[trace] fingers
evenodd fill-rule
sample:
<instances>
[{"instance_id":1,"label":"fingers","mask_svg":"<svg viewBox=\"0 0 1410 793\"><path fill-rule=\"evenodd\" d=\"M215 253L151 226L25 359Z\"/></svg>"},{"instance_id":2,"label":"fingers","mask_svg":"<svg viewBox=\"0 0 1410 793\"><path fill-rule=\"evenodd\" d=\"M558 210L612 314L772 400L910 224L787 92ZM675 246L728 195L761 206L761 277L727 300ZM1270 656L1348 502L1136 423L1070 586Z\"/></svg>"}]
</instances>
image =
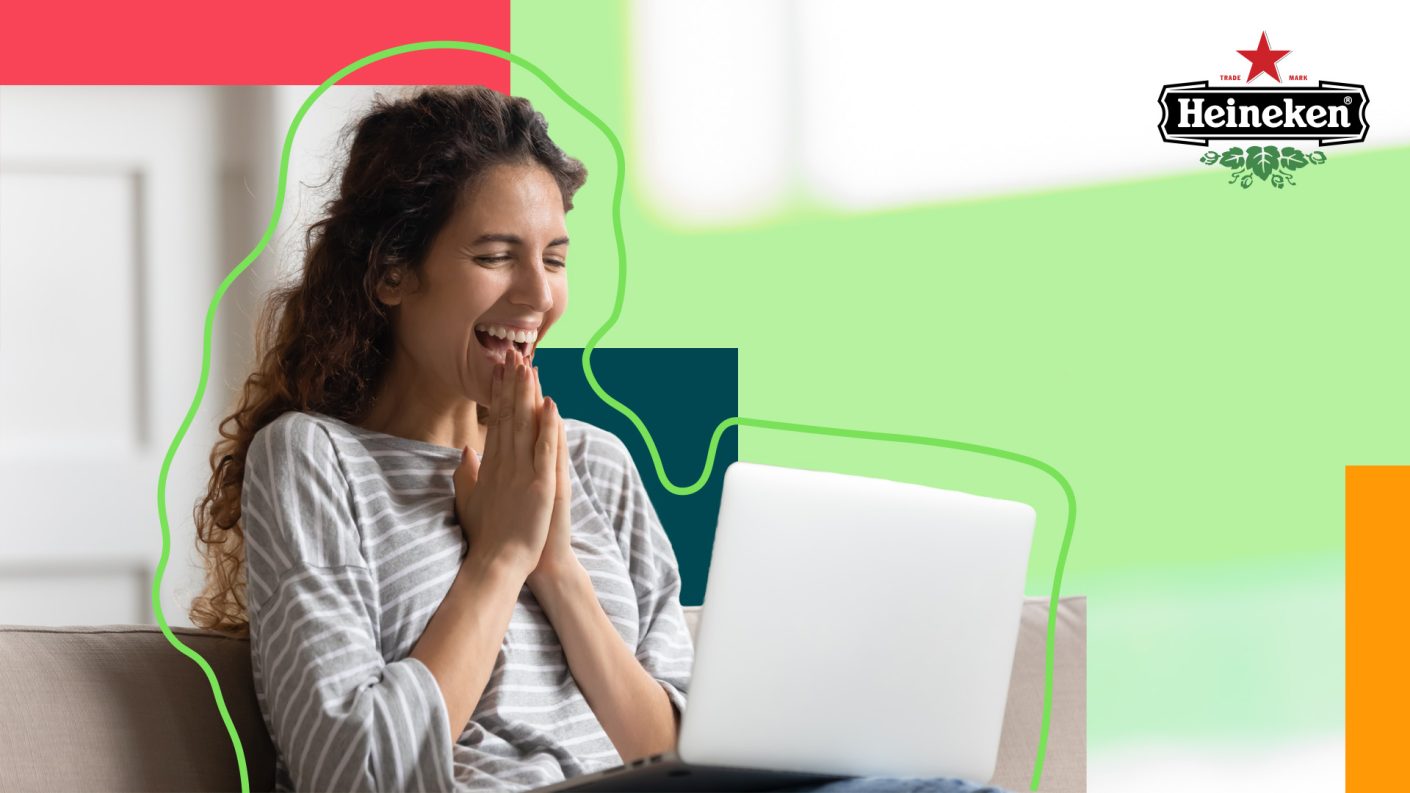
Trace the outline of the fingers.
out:
<instances>
[{"instance_id":1,"label":"fingers","mask_svg":"<svg viewBox=\"0 0 1410 793\"><path fill-rule=\"evenodd\" d=\"M532 468L537 434L537 419L535 415L535 400L530 370L516 351L511 345L511 350L514 354L516 373L515 391L513 398L513 431L517 457L527 467Z\"/></svg>"},{"instance_id":2,"label":"fingers","mask_svg":"<svg viewBox=\"0 0 1410 793\"><path fill-rule=\"evenodd\" d=\"M453 484L457 492L462 489L467 482L466 480L467 468L467 457L472 456L467 446L462 446L461 451L461 457L457 466L454 470L452 476Z\"/></svg>"},{"instance_id":3,"label":"fingers","mask_svg":"<svg viewBox=\"0 0 1410 793\"><path fill-rule=\"evenodd\" d=\"M545 427L554 437L549 439L555 451L548 461L549 466L557 465L557 447L562 437L552 422L544 423L543 418L545 402L537 369L529 363L512 345L506 354L506 363L501 367L497 367L492 387L489 428L486 440L486 457L512 456L522 461L530 469L537 470L540 436Z\"/></svg>"},{"instance_id":4,"label":"fingers","mask_svg":"<svg viewBox=\"0 0 1410 793\"><path fill-rule=\"evenodd\" d=\"M474 452L467 445L462 447L462 457L460 462L453 474L453 483L457 490L472 487L478 479L479 461Z\"/></svg>"},{"instance_id":5,"label":"fingers","mask_svg":"<svg viewBox=\"0 0 1410 793\"><path fill-rule=\"evenodd\" d=\"M511 344L506 361L505 382L508 387L505 401L506 419L513 426L517 415L521 393L524 389L522 377L522 363L515 348Z\"/></svg>"},{"instance_id":6,"label":"fingers","mask_svg":"<svg viewBox=\"0 0 1410 793\"><path fill-rule=\"evenodd\" d=\"M545 435L554 435L554 444L556 447L556 434L553 430L552 420L545 421L547 412L544 408L545 400L539 379L537 367L532 365L526 358L525 364L529 371L533 404L533 415L538 419L536 429L538 441L536 445L541 445ZM536 469L546 473L554 469L550 467L539 469L535 460ZM556 454L549 458L549 466L556 464Z\"/></svg>"},{"instance_id":7,"label":"fingers","mask_svg":"<svg viewBox=\"0 0 1410 793\"><path fill-rule=\"evenodd\" d=\"M568 503L571 496L571 487L568 468L568 455L566 433L566 422L557 414L556 403L549 402L553 409L555 422L557 426L558 442L557 446L558 466L558 475L557 480L558 497Z\"/></svg>"},{"instance_id":8,"label":"fingers","mask_svg":"<svg viewBox=\"0 0 1410 793\"><path fill-rule=\"evenodd\" d=\"M513 425L517 387L516 363L512 345L504 361L499 398L496 406L497 424L497 431L501 436L499 444L500 461L505 464L516 454L515 434ZM505 465L503 470L509 470L513 465Z\"/></svg>"},{"instance_id":9,"label":"fingers","mask_svg":"<svg viewBox=\"0 0 1410 793\"><path fill-rule=\"evenodd\" d=\"M547 400L543 394L537 366L532 365L527 358L525 363L529 368L531 375L532 390L535 405L533 414L537 417L542 417L547 412L544 408ZM556 435L553 425L553 419L546 423L539 422L537 430L541 437L544 433L555 436L555 447L557 446ZM554 456L549 458L550 465L556 465L556 451ZM545 471L553 470L550 468Z\"/></svg>"},{"instance_id":10,"label":"fingers","mask_svg":"<svg viewBox=\"0 0 1410 793\"><path fill-rule=\"evenodd\" d=\"M468 446L462 446L462 458L452 475L453 493L453 500L456 519L464 529L467 521L473 520L467 509L468 499L477 486L479 473L479 462L474 453Z\"/></svg>"},{"instance_id":11,"label":"fingers","mask_svg":"<svg viewBox=\"0 0 1410 793\"><path fill-rule=\"evenodd\" d=\"M546 476L552 471L557 459L561 453L558 448L560 436L555 430L554 423L557 419L556 407L551 400L546 400L544 409L538 413L538 432L535 446L534 469L539 476Z\"/></svg>"},{"instance_id":12,"label":"fingers","mask_svg":"<svg viewBox=\"0 0 1410 793\"><path fill-rule=\"evenodd\" d=\"M488 459L499 460L503 449L502 437L505 429L500 423L504 412L506 387L504 381L505 366L497 364L492 377L491 397L487 428L485 455Z\"/></svg>"}]
</instances>

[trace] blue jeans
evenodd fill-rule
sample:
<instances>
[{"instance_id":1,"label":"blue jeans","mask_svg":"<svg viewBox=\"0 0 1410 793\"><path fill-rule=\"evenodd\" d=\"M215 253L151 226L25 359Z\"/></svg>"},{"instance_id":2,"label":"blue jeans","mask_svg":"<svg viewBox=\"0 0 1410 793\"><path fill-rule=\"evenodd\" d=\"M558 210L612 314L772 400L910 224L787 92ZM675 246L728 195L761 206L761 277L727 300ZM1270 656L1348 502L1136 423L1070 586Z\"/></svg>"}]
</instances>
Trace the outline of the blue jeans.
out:
<instances>
[{"instance_id":1,"label":"blue jeans","mask_svg":"<svg viewBox=\"0 0 1410 793\"><path fill-rule=\"evenodd\" d=\"M1011 793L1001 788L983 785L957 778L932 777L864 776L840 780L812 786L785 788L790 793Z\"/></svg>"}]
</instances>

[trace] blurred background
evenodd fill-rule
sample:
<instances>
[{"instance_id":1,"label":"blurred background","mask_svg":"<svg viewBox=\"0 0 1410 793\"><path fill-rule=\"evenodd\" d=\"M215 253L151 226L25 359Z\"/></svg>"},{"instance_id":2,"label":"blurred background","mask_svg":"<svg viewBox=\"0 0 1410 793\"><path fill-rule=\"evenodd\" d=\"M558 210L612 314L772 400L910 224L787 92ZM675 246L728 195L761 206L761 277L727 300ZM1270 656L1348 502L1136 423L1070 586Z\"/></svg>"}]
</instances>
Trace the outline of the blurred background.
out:
<instances>
[{"instance_id":1,"label":"blurred background","mask_svg":"<svg viewBox=\"0 0 1410 793\"><path fill-rule=\"evenodd\" d=\"M0 559L0 624L155 623L149 592L162 547L156 497L160 466L199 385L205 313L215 289L258 243L273 210L280 151L290 121L311 90L303 86L6 86L0 89L0 497L4 544ZM370 101L376 87L354 86L327 95L302 126L290 167L288 191L276 238L224 296L214 328L211 367L200 412L173 459L166 486L172 545L162 592L163 613L170 625L190 625L187 610L203 579L194 544L193 508L212 474L208 455L253 361L254 328L263 297L273 283L298 271L305 228L326 192L336 187L337 135L354 108Z\"/></svg>"},{"instance_id":2,"label":"blurred background","mask_svg":"<svg viewBox=\"0 0 1410 793\"><path fill-rule=\"evenodd\" d=\"M1400 7L1190 4L1152 21L1117 3L959 8L905 3L716 2L513 3L513 50L541 67L618 133L627 154L622 214L630 287L623 315L602 346L739 348L740 416L965 440L1027 454L1057 466L1076 487L1079 519L1061 592L1088 595L1090 790L1341 790L1345 693L1343 466L1403 462L1410 438L1403 407L1410 381L1403 359L1410 277L1401 229L1410 167L1410 109L1395 39L1407 21ZM199 382L204 314L218 283L256 246L273 209L279 153L288 125L313 86L3 86L0 110L0 623L153 622L148 592L162 545L155 500L158 471ZM1160 86L1247 70L1242 56L1266 30L1284 73L1367 85L1371 131L1366 144L1326 148L1328 163L1300 172L1297 187L1240 189L1198 161L1203 149L1162 143L1156 129ZM265 290L297 270L304 232L336 175L338 130L384 86L338 86L317 102L297 134L277 237L221 302L203 407L172 463L166 499L173 549L161 595L167 621L181 626L200 583L190 511L206 482L215 430L249 369L255 319ZM1034 471L970 454L742 428L739 459L891 478L1030 502L1040 512L1027 593L1048 595L1065 515L1061 491ZM572 305L548 346L582 346L611 313L617 274L611 217L614 153L598 132L528 74L515 68L511 85L547 115L553 137L591 173L570 214Z\"/></svg>"}]
</instances>

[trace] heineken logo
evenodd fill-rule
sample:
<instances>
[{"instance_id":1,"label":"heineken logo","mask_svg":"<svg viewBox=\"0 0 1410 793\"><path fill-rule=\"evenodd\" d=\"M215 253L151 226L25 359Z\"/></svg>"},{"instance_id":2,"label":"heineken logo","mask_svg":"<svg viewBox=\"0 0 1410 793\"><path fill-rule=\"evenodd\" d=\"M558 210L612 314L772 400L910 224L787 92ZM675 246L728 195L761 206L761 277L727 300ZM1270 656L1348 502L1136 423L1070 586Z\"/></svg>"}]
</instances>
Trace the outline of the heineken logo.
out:
<instances>
[{"instance_id":1,"label":"heineken logo","mask_svg":"<svg viewBox=\"0 0 1410 793\"><path fill-rule=\"evenodd\" d=\"M1206 81L1166 84L1158 95L1162 115L1158 127L1163 142L1209 147L1215 141L1245 141L1255 144L1207 150L1200 161L1207 165L1220 165L1232 171L1229 183L1247 188L1256 183L1266 183L1277 189L1297 184L1293 172L1307 165L1320 165L1326 161L1325 153L1286 144L1296 141L1310 141L1312 147L1364 142L1368 132L1366 88L1359 84L1323 80L1309 85L1284 85L1284 76L1291 83L1309 83L1308 75L1299 72L1281 73L1278 64L1292 51L1272 49L1264 32L1256 49L1235 51L1248 62L1248 73L1221 73L1216 84ZM1260 85L1250 86L1257 78L1263 78Z\"/></svg>"},{"instance_id":2,"label":"heineken logo","mask_svg":"<svg viewBox=\"0 0 1410 793\"><path fill-rule=\"evenodd\" d=\"M1247 89L1210 87L1207 82L1166 85L1159 96L1163 114L1159 130L1164 141L1204 146L1211 140L1312 140L1323 146L1365 141L1367 129L1365 114L1367 98L1364 86L1323 81L1316 87L1290 87Z\"/></svg>"}]
</instances>

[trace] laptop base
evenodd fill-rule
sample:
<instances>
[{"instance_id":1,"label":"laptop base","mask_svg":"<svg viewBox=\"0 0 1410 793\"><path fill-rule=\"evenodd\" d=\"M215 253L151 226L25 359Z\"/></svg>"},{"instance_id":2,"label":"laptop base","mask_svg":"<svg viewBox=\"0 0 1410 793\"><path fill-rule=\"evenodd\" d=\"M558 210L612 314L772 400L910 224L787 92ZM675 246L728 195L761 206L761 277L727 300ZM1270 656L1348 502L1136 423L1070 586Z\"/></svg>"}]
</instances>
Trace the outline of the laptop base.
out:
<instances>
[{"instance_id":1,"label":"laptop base","mask_svg":"<svg viewBox=\"0 0 1410 793\"><path fill-rule=\"evenodd\" d=\"M739 791L783 791L793 788L817 785L852 777L844 775L805 773L722 766L692 765L669 753L638 760L631 764L583 775L549 786L534 789L531 793L586 793L598 791L620 791L628 793L651 791Z\"/></svg>"}]
</instances>

